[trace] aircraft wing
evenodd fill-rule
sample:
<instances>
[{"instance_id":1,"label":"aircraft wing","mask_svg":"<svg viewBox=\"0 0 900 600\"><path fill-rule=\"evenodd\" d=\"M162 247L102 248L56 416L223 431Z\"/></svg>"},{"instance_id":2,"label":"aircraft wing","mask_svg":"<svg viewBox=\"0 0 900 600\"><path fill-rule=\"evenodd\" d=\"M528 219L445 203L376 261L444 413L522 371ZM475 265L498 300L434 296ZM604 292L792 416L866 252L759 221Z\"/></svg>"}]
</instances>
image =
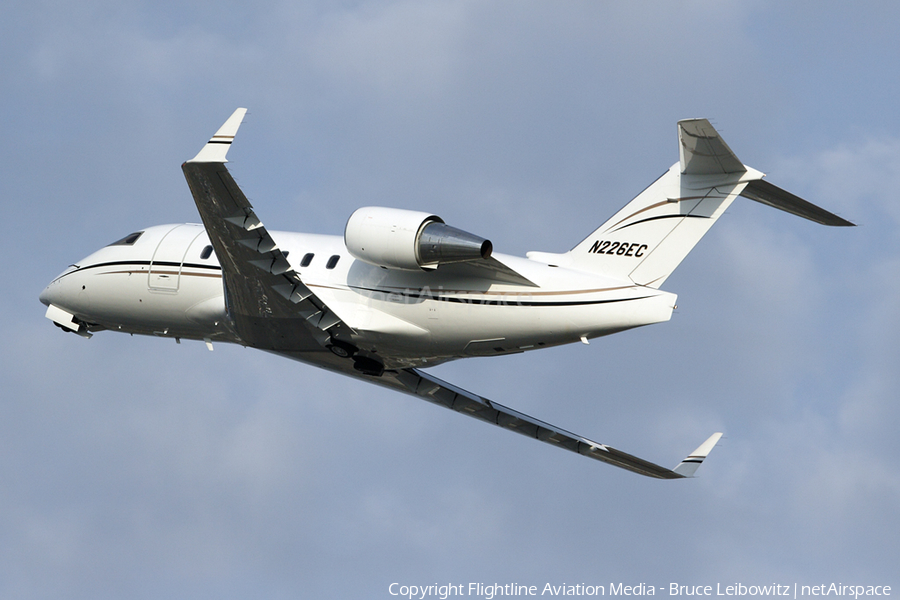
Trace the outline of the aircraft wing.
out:
<instances>
[{"instance_id":1,"label":"aircraft wing","mask_svg":"<svg viewBox=\"0 0 900 600\"><path fill-rule=\"evenodd\" d=\"M280 352L275 353L295 360L347 375L363 381L398 391L526 436L645 476L663 479L676 479L692 477L697 469L722 436L716 432L672 469L661 466L606 445L586 438L545 422L453 385L419 369L411 368L385 371L378 377L364 375L352 368L351 362L333 355L329 352Z\"/></svg>"},{"instance_id":2,"label":"aircraft wing","mask_svg":"<svg viewBox=\"0 0 900 600\"><path fill-rule=\"evenodd\" d=\"M576 453L646 476L664 479L675 479L691 477L721 437L722 433L715 433L673 469L666 468L608 446L569 432L452 385L418 369L405 369L397 371L386 371L382 377L371 381L415 396L458 412Z\"/></svg>"},{"instance_id":3,"label":"aircraft wing","mask_svg":"<svg viewBox=\"0 0 900 600\"><path fill-rule=\"evenodd\" d=\"M246 345L272 350L318 350L331 335L348 326L305 285L254 212L251 205L225 166L226 153L247 111L239 107L196 156L181 165L205 227L222 268L228 314L232 318L238 335Z\"/></svg>"},{"instance_id":4,"label":"aircraft wing","mask_svg":"<svg viewBox=\"0 0 900 600\"><path fill-rule=\"evenodd\" d=\"M651 477L667 479L690 477L722 436L715 434L672 470L564 430L454 386L418 369L385 370L380 376L366 375L354 369L353 362L325 350L324 342L342 329L349 333L349 327L305 285L256 215L249 202L225 167L227 151L247 110L238 109L196 156L181 166L222 269L227 309L242 343L409 394L481 420L618 467Z\"/></svg>"}]
</instances>

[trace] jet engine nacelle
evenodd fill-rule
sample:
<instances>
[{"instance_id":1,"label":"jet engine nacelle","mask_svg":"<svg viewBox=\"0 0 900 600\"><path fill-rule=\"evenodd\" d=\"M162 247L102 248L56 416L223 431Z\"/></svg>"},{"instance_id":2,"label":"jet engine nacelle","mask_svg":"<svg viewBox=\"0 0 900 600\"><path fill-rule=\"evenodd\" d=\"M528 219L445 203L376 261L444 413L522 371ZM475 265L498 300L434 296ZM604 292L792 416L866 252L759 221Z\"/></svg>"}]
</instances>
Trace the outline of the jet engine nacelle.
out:
<instances>
[{"instance_id":1,"label":"jet engine nacelle","mask_svg":"<svg viewBox=\"0 0 900 600\"><path fill-rule=\"evenodd\" d=\"M422 212L380 207L365 207L357 210L351 215L345 228L344 240L349 253L356 258L373 265L404 270L429 270L446 263L465 262L490 258L493 246L490 241L447 225L440 217Z\"/></svg>"}]
</instances>

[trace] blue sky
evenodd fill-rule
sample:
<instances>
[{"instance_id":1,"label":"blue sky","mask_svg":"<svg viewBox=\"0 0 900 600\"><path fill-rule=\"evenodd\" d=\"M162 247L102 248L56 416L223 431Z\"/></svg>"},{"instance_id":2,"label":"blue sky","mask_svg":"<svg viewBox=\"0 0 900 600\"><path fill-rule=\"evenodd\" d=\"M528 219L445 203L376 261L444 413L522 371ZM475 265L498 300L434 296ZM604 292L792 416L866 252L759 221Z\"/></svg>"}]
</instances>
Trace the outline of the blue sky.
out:
<instances>
[{"instance_id":1,"label":"blue sky","mask_svg":"<svg viewBox=\"0 0 900 600\"><path fill-rule=\"evenodd\" d=\"M261 2L255 3L13 2L0 9L0 182L4 220L6 342L0 350L0 596L22 598L389 598L389 583L465 582L684 584L844 583L898 586L900 478L898 335L900 331L900 203L895 190L900 172L900 45L895 39L900 7L888 2L695 2ZM680 296L673 320L591 343L504 358L472 359L435 368L436 375L524 412L663 464L674 464L714 430L727 434L694 481L652 481L532 442L418 401L248 349L100 333L88 342L53 328L36 296L67 265L129 232L154 224L199 221L180 168L238 105L251 110L229 155L231 170L269 228L339 234L353 209L372 204L433 211L455 226L490 238L498 252L567 251L677 160L676 120L709 117L742 161L769 174L770 181L861 225L852 229L828 229L743 199L735 203L663 287Z\"/></svg>"}]
</instances>

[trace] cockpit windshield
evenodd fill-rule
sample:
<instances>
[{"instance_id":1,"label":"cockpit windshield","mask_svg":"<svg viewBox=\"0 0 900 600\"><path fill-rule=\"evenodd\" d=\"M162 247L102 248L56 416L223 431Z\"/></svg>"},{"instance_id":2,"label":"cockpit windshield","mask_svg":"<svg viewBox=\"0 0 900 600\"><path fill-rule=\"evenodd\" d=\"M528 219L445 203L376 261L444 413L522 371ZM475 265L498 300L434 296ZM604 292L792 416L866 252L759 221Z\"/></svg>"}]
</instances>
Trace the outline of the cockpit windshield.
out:
<instances>
[{"instance_id":1,"label":"cockpit windshield","mask_svg":"<svg viewBox=\"0 0 900 600\"><path fill-rule=\"evenodd\" d=\"M125 237L110 244L107 246L130 246L134 244L144 232L140 231L138 232L132 233Z\"/></svg>"}]
</instances>

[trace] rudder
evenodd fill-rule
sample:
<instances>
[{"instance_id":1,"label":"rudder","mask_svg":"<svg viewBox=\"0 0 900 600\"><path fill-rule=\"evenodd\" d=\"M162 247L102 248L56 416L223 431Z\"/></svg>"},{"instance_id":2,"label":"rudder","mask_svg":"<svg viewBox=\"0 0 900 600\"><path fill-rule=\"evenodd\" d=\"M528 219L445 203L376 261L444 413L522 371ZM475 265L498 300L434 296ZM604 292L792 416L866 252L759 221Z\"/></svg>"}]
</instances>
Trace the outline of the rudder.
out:
<instances>
[{"instance_id":1,"label":"rudder","mask_svg":"<svg viewBox=\"0 0 900 600\"><path fill-rule=\"evenodd\" d=\"M682 143L682 160L674 165L669 170L570 252L570 267L632 281L640 285L658 288L741 192L749 180L763 176L757 171L745 168L741 171L710 173L683 172L686 154L689 161L691 154ZM687 167L702 165L702 161L687 162ZM684 129L683 122L679 122L680 134Z\"/></svg>"},{"instance_id":2,"label":"rudder","mask_svg":"<svg viewBox=\"0 0 900 600\"><path fill-rule=\"evenodd\" d=\"M839 218L761 180L764 174L743 164L706 119L690 119L677 122L681 159L652 184L565 256L568 267L630 281L639 285L657 288L662 284L736 198L741 195L825 224L847 224L829 221L829 217Z\"/></svg>"}]
</instances>

